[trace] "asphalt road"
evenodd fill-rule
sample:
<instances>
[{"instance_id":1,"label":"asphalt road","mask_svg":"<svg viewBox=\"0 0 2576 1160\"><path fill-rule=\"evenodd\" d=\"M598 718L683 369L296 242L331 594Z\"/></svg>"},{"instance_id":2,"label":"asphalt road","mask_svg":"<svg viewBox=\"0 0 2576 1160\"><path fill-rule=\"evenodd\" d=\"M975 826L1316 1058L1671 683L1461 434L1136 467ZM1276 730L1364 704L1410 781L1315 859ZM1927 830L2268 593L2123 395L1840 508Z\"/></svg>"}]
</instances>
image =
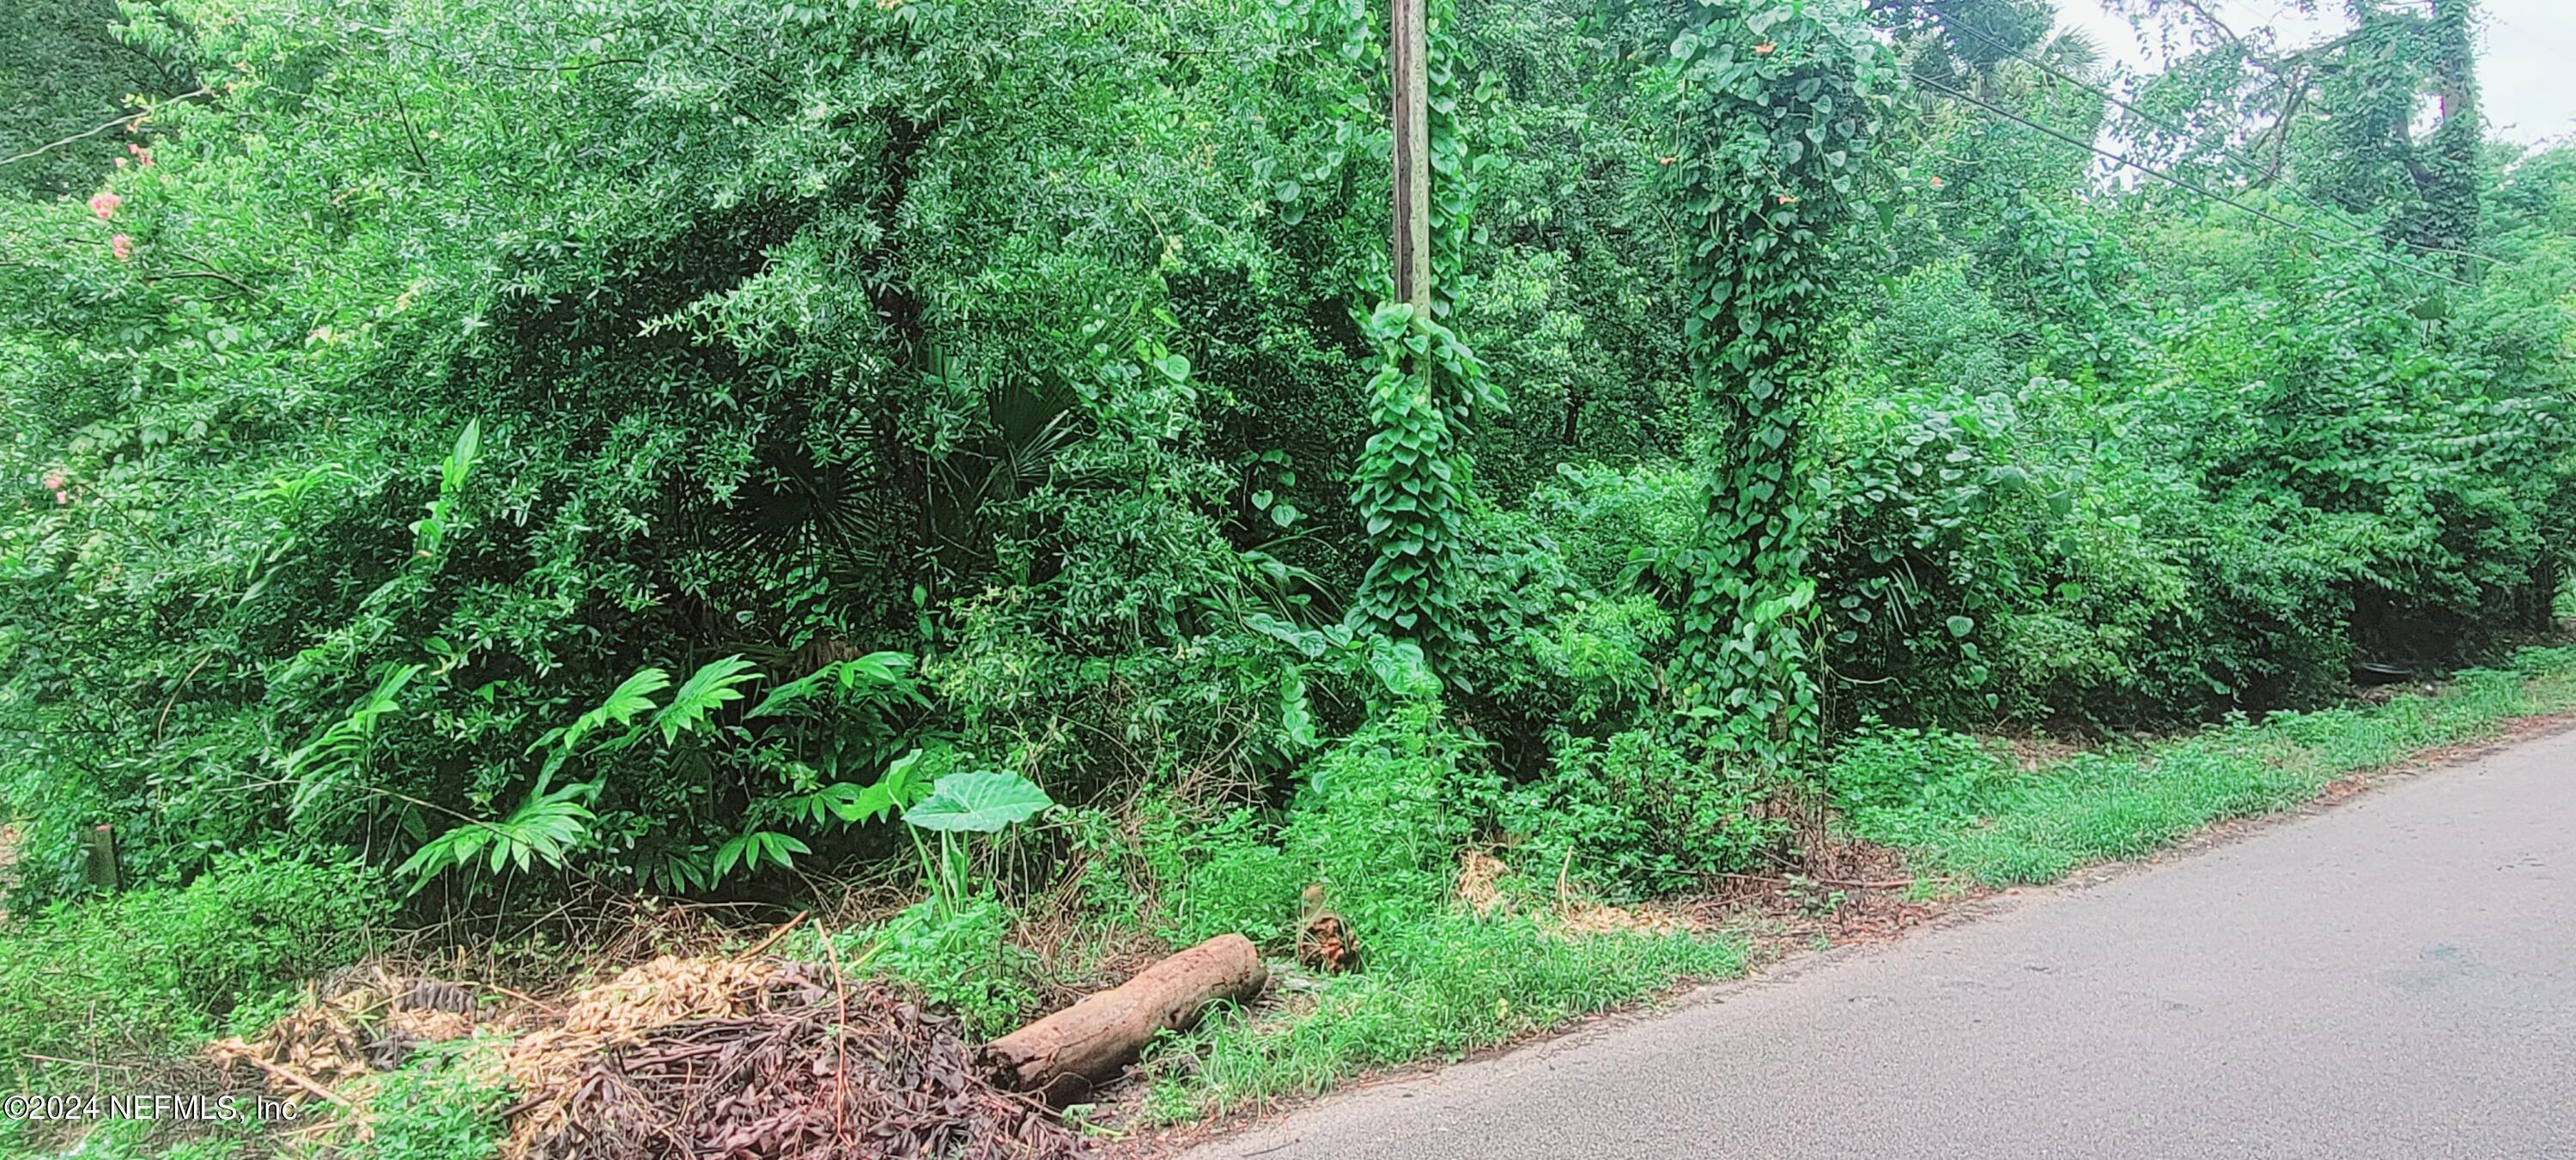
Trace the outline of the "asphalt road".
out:
<instances>
[{"instance_id":1,"label":"asphalt road","mask_svg":"<svg viewBox=\"0 0 2576 1160\"><path fill-rule=\"evenodd\" d=\"M1822 956L1777 977L1711 989L1669 1011L1432 1074L1369 1086L1188 1153L1187 1160L1515 1160L1733 1158L2315 1157L2324 1160L2576 1157L2576 734L2564 734L2400 782L2333 809L2089 884L2007 895L1981 916L1882 946Z\"/></svg>"}]
</instances>

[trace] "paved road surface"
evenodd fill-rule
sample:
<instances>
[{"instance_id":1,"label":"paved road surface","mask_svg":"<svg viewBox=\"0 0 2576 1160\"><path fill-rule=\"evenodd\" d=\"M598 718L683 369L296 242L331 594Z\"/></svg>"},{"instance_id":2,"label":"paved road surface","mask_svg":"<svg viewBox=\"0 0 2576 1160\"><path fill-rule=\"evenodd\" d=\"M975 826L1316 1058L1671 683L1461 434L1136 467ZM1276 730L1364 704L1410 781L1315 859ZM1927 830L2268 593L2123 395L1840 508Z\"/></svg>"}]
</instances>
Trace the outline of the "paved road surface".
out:
<instances>
[{"instance_id":1,"label":"paved road surface","mask_svg":"<svg viewBox=\"0 0 2576 1160\"><path fill-rule=\"evenodd\" d=\"M1985 918L1821 960L1780 978L1721 988L1660 1018L1633 1021L1428 1076L1362 1089L1188 1154L1186 1160L1519 1160L1729 1158L2315 1157L2319 1160L2576 1158L2576 734L2565 734L2390 786L2330 811L2095 884L2006 898Z\"/></svg>"}]
</instances>

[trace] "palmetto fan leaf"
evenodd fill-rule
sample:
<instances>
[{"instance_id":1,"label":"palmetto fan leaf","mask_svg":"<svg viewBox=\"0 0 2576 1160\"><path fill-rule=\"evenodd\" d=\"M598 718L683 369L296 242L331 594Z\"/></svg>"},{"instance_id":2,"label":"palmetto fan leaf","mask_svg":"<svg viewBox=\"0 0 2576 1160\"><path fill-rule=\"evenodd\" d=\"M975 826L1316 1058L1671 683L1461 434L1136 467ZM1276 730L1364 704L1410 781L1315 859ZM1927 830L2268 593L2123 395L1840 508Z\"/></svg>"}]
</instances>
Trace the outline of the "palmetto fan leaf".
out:
<instances>
[{"instance_id":1,"label":"palmetto fan leaf","mask_svg":"<svg viewBox=\"0 0 2576 1160\"><path fill-rule=\"evenodd\" d=\"M770 568L801 565L839 573L884 569L902 538L902 501L882 478L870 479L857 465L821 462L805 448L771 448L755 463L752 479L731 505L705 513L702 532L709 544L735 558Z\"/></svg>"}]
</instances>

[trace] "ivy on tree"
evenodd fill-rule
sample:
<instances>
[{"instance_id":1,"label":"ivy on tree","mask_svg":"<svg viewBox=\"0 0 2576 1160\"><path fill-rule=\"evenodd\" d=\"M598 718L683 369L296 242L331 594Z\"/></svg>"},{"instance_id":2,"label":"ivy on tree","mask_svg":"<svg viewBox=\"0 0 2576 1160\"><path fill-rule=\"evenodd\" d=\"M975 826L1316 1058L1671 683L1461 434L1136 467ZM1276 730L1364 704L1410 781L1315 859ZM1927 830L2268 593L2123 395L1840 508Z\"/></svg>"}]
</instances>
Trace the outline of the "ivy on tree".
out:
<instances>
[{"instance_id":1,"label":"ivy on tree","mask_svg":"<svg viewBox=\"0 0 2576 1160\"><path fill-rule=\"evenodd\" d=\"M1831 342L1827 327L1836 297L1828 265L1835 234L1862 209L1868 161L1897 79L1894 66L1845 5L1769 3L1684 5L1662 77L1674 143L1660 162L1682 224L1685 331L1698 416L1692 454L1707 494L1703 514L1679 564L1680 648L1669 679L1683 718L1726 759L1777 769L1809 744L1820 726L1807 626L1816 586L1805 573L1808 524L1820 506L1818 481L1804 437Z\"/></svg>"}]
</instances>

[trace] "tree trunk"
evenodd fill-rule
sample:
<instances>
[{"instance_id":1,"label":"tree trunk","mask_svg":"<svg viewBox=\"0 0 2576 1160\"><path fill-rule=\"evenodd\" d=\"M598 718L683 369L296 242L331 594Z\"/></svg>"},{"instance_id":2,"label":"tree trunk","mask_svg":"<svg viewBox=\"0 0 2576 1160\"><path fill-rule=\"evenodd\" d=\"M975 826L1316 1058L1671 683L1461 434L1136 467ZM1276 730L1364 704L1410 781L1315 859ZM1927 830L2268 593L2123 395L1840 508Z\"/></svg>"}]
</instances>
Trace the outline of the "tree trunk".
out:
<instances>
[{"instance_id":1,"label":"tree trunk","mask_svg":"<svg viewBox=\"0 0 2576 1160\"><path fill-rule=\"evenodd\" d=\"M1241 935L1223 935L1158 962L1119 987L1092 996L987 1045L979 1056L981 1065L1000 1085L1037 1094L1059 1106L1116 1077L1161 1030L1181 1030L1195 1023L1207 1005L1219 999L1248 1003L1266 984L1266 971L1253 944Z\"/></svg>"},{"instance_id":2,"label":"tree trunk","mask_svg":"<svg viewBox=\"0 0 2576 1160\"><path fill-rule=\"evenodd\" d=\"M2475 74L2475 48L2472 30L2475 0L2430 0L2433 66L2441 119L2428 142L2434 159L2432 188L2423 191L2426 205L2423 246L2447 251L2451 265L2463 279L2478 273L2471 253L2478 242L2481 211L2478 184L2478 155L2484 139Z\"/></svg>"}]
</instances>

